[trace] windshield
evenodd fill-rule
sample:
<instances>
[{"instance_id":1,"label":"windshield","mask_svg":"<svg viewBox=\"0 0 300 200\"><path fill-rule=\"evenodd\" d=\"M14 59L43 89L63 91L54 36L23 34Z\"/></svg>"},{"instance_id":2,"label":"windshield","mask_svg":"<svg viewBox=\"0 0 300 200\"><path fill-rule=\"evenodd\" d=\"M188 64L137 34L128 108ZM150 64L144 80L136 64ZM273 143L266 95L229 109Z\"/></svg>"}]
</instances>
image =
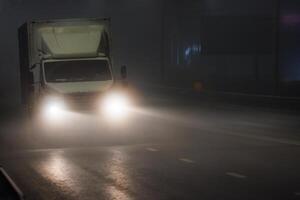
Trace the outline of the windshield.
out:
<instances>
[{"instance_id":1,"label":"windshield","mask_svg":"<svg viewBox=\"0 0 300 200\"><path fill-rule=\"evenodd\" d=\"M45 76L47 82L72 82L95 81L104 81L112 79L111 74L107 60L74 60L70 61L63 61L47 62L44 64Z\"/></svg>"}]
</instances>

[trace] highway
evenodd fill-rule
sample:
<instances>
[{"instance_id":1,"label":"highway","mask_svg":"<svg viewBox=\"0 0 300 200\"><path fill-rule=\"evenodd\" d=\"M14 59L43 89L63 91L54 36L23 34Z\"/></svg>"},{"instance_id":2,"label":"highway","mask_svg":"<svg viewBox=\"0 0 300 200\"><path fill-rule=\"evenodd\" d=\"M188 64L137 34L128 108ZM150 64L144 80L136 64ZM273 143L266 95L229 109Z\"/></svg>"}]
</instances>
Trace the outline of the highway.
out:
<instances>
[{"instance_id":1,"label":"highway","mask_svg":"<svg viewBox=\"0 0 300 200\"><path fill-rule=\"evenodd\" d=\"M300 199L300 117L299 113L282 109L205 100L184 98L182 94L179 101L175 97L152 94L143 97L143 102L131 109L129 115L121 121L106 120L95 114L87 113L69 113L70 118L65 122L47 127L46 130L34 129L29 122L20 118L2 123L1 132L1 143L0 163L5 169L25 195L25 199L51 199L80 199L84 200L97 199L119 200L140 199L146 200L173 199L198 199L275 200Z\"/></svg>"}]
</instances>

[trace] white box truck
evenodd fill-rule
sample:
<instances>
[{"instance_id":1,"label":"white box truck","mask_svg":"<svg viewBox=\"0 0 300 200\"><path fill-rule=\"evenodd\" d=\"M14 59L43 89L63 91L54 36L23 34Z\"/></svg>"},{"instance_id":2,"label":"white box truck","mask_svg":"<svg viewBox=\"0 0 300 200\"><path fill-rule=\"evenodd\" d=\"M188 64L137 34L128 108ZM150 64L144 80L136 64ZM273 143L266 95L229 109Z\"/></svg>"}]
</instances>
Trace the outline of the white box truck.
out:
<instances>
[{"instance_id":1,"label":"white box truck","mask_svg":"<svg viewBox=\"0 0 300 200\"><path fill-rule=\"evenodd\" d=\"M79 108L89 108L93 110L99 110L100 107L110 113L116 115L121 115L128 100L120 90L116 92L114 89L116 78L113 72L111 49L110 19L65 19L61 20L31 21L24 24L18 29L19 43L20 71L21 85L21 92L22 102L25 108L31 113L43 113L52 117L57 117L61 114L62 110L71 110ZM125 66L121 66L121 79L126 79L127 74Z\"/></svg>"}]
</instances>

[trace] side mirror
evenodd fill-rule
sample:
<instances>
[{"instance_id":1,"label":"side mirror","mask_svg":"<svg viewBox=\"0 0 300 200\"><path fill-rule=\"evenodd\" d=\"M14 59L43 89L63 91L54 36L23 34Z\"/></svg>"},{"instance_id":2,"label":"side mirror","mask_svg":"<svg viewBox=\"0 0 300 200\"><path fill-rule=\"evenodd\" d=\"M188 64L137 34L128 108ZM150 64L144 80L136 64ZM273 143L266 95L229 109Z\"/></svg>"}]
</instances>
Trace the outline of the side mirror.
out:
<instances>
[{"instance_id":1,"label":"side mirror","mask_svg":"<svg viewBox=\"0 0 300 200\"><path fill-rule=\"evenodd\" d=\"M121 65L121 79L125 80L126 78L127 80L127 68L124 64L122 67Z\"/></svg>"}]
</instances>

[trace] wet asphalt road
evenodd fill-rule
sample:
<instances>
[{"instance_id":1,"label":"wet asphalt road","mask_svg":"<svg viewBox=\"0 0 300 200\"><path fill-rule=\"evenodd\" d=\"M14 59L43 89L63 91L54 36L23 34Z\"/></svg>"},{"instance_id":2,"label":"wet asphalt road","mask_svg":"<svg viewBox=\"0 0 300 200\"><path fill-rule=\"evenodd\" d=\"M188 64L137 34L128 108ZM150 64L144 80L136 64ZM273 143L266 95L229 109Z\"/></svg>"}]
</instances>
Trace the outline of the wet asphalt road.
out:
<instances>
[{"instance_id":1,"label":"wet asphalt road","mask_svg":"<svg viewBox=\"0 0 300 200\"><path fill-rule=\"evenodd\" d=\"M265 200L270 199L300 199L300 116L295 113L291 113L280 110L210 102L174 102L172 98L151 96L147 99L153 103L142 105L133 109L127 119L121 122L109 122L91 114L73 114L73 119L55 126L55 130L34 130L28 128L28 124L21 122L8 122L3 126L1 131L4 135L9 132L2 141L4 147L0 154L0 162L24 193L27 199L118 199L122 200L133 199L257 199Z\"/></svg>"}]
</instances>

